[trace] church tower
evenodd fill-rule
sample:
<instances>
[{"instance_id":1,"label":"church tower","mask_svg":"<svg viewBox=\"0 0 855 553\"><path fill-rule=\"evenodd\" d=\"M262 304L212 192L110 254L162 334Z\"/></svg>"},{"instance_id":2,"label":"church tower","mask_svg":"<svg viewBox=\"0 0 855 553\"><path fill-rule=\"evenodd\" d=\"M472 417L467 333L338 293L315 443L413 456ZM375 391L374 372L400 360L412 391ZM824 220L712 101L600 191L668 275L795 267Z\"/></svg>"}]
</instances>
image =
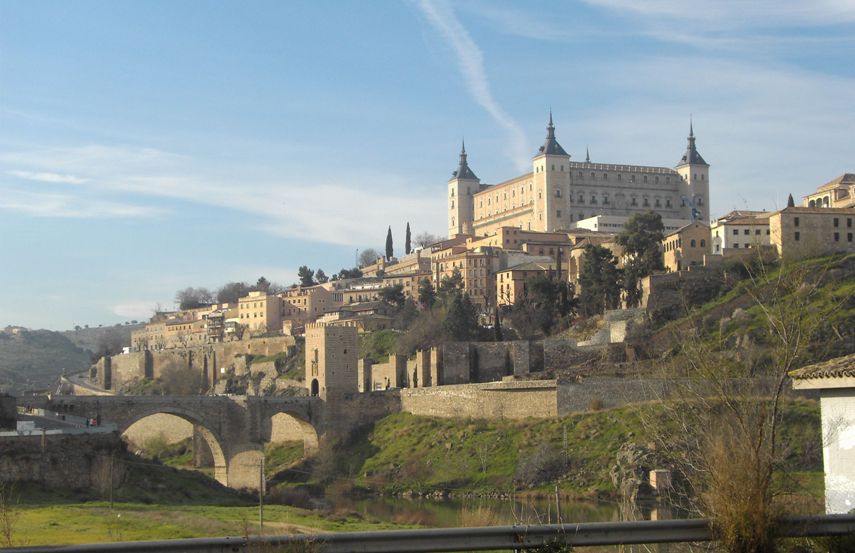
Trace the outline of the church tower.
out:
<instances>
[{"instance_id":1,"label":"church tower","mask_svg":"<svg viewBox=\"0 0 855 553\"><path fill-rule=\"evenodd\" d=\"M480 180L468 166L465 143L463 141L459 158L459 165L448 182L448 237L452 238L461 234L474 235L474 200L473 196L480 188Z\"/></svg>"},{"instance_id":2,"label":"church tower","mask_svg":"<svg viewBox=\"0 0 855 553\"><path fill-rule=\"evenodd\" d=\"M568 198L569 194L570 156L556 140L552 114L550 109L546 140L533 159L534 204L532 230L549 232L559 229L566 229L570 227L569 206Z\"/></svg>"},{"instance_id":3,"label":"church tower","mask_svg":"<svg viewBox=\"0 0 855 553\"><path fill-rule=\"evenodd\" d=\"M686 151L675 168L682 180L679 190L680 194L681 215L683 218L701 222L708 225L710 221L709 206L709 166L698 152L696 148L692 122L690 120L690 129Z\"/></svg>"}]
</instances>

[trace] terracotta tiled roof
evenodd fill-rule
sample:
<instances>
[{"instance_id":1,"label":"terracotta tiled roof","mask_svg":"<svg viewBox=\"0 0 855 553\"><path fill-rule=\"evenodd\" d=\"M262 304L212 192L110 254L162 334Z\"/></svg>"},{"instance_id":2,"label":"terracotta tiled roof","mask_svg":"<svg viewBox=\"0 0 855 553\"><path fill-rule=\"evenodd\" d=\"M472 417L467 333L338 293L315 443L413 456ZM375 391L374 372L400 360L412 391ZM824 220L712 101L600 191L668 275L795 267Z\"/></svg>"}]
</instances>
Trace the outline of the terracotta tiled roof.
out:
<instances>
[{"instance_id":1,"label":"terracotta tiled roof","mask_svg":"<svg viewBox=\"0 0 855 553\"><path fill-rule=\"evenodd\" d=\"M824 378L832 378L855 377L855 353L845 356L839 357L819 363L814 364L791 372L790 375L793 379L800 380Z\"/></svg>"}]
</instances>

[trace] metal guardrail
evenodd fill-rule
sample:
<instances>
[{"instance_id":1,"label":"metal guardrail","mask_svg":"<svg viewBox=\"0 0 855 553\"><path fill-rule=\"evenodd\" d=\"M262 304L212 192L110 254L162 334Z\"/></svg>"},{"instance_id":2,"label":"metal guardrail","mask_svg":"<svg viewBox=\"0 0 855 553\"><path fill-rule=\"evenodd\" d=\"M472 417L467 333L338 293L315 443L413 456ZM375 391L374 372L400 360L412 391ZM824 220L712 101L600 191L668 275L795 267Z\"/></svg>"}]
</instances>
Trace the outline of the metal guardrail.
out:
<instances>
[{"instance_id":1,"label":"metal guardrail","mask_svg":"<svg viewBox=\"0 0 855 553\"><path fill-rule=\"evenodd\" d=\"M148 552L167 553L190 552L214 553L268 551L272 548L294 546L294 551L312 551L327 553L417 553L494 550L521 550L555 542L578 546L643 544L712 541L713 537L708 520L703 519L680 520L566 524L558 525L513 526L314 534L249 537L211 538L14 548L0 551L20 553ZM855 515L826 515L826 516L782 518L777 537L798 537L855 535Z\"/></svg>"}]
</instances>

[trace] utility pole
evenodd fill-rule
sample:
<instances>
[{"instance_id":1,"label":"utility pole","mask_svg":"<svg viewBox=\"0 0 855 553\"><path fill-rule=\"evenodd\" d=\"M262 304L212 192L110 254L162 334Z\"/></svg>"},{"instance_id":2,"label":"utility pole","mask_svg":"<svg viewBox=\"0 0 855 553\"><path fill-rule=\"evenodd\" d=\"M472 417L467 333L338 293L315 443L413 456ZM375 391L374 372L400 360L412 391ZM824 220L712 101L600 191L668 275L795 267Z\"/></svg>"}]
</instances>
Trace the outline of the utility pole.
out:
<instances>
[{"instance_id":1,"label":"utility pole","mask_svg":"<svg viewBox=\"0 0 855 553\"><path fill-rule=\"evenodd\" d=\"M111 513L113 509L113 488L114 476L113 472L114 460L114 453L111 452L110 459L109 475L110 483L110 490L109 495L110 509Z\"/></svg>"},{"instance_id":2,"label":"utility pole","mask_svg":"<svg viewBox=\"0 0 855 553\"><path fill-rule=\"evenodd\" d=\"M259 534L263 536L264 530L264 503L265 481L265 461L263 455L259 467Z\"/></svg>"}]
</instances>

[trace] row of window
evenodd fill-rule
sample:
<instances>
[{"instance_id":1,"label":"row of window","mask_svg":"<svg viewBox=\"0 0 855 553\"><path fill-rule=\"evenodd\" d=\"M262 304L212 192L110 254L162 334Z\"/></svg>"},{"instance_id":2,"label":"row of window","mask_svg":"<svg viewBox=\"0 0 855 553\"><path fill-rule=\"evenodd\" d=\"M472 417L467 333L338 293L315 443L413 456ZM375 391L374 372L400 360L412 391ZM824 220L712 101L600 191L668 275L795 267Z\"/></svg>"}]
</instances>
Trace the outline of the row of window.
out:
<instances>
[{"instance_id":1,"label":"row of window","mask_svg":"<svg viewBox=\"0 0 855 553\"><path fill-rule=\"evenodd\" d=\"M840 225L840 220L838 217L834 217L832 222L834 228L838 228ZM847 228L853 228L853 219L848 217L846 219L846 224ZM798 227L800 224L800 217L794 217L794 226Z\"/></svg>"},{"instance_id":2,"label":"row of window","mask_svg":"<svg viewBox=\"0 0 855 553\"><path fill-rule=\"evenodd\" d=\"M839 232L833 232L833 238L834 242L840 242L841 236ZM853 242L853 233L849 232L851 233L847 233L846 240L848 242ZM795 230L794 237L795 241L800 241L800 232Z\"/></svg>"},{"instance_id":3,"label":"row of window","mask_svg":"<svg viewBox=\"0 0 855 553\"><path fill-rule=\"evenodd\" d=\"M731 233L735 236L739 236L739 229L733 229ZM750 235L751 233L750 229L743 229L743 235ZM754 235L761 235L761 229L754 229ZM765 229L765 233L767 236L771 234L769 228ZM716 232L716 236L718 236L718 232ZM798 226L798 224L795 225Z\"/></svg>"}]
</instances>

